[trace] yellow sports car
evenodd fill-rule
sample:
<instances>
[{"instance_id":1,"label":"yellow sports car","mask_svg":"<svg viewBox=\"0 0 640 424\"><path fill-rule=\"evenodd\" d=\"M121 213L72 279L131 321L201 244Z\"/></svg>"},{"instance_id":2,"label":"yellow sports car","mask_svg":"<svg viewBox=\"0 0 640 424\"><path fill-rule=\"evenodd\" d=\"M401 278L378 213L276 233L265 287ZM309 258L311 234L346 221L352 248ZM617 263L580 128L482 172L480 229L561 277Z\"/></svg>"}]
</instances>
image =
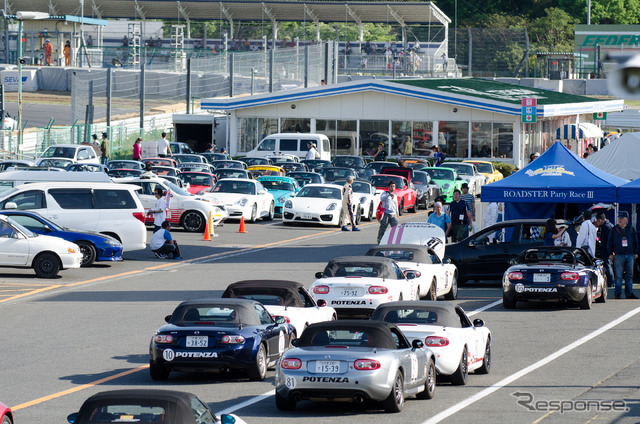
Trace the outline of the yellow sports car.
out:
<instances>
[{"instance_id":1,"label":"yellow sports car","mask_svg":"<svg viewBox=\"0 0 640 424\"><path fill-rule=\"evenodd\" d=\"M498 171L492 163L488 161L476 160L465 160L462 162L470 163L474 164L479 172L487 178L486 184L487 184L501 180L504 178L503 174Z\"/></svg>"}]
</instances>

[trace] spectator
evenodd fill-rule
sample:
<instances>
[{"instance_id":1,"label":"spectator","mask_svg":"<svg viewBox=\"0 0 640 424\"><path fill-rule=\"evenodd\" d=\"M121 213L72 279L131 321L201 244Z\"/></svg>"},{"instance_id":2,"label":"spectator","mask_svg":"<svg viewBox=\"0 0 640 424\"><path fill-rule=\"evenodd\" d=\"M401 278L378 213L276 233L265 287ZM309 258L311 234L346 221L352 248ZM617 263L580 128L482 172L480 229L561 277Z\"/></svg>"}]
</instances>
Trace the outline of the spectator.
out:
<instances>
[{"instance_id":1,"label":"spectator","mask_svg":"<svg viewBox=\"0 0 640 424\"><path fill-rule=\"evenodd\" d=\"M102 141L100 147L102 151L101 161L105 166L108 162L110 157L111 149L110 142L108 138L108 134L106 132L102 132Z\"/></svg>"},{"instance_id":2,"label":"spectator","mask_svg":"<svg viewBox=\"0 0 640 424\"><path fill-rule=\"evenodd\" d=\"M125 48L128 48L129 46L129 41L126 35L123 38L122 42L122 46Z\"/></svg>"},{"instance_id":3,"label":"spectator","mask_svg":"<svg viewBox=\"0 0 640 424\"><path fill-rule=\"evenodd\" d=\"M591 211L585 211L583 214L583 221L580 227L578 235L576 242L576 247L582 248L590 254L592 258L595 258L596 243L597 237L597 228L594 224L591 219Z\"/></svg>"},{"instance_id":4,"label":"spectator","mask_svg":"<svg viewBox=\"0 0 640 424\"><path fill-rule=\"evenodd\" d=\"M600 212L596 215L596 219L598 222L598 227L600 230L600 246L599 257L603 262L603 267L606 274L608 286L611 288L615 287L615 281L613 271L613 265L609 258L611 254L608 250L608 241L614 226L606 217L605 213Z\"/></svg>"},{"instance_id":5,"label":"spectator","mask_svg":"<svg viewBox=\"0 0 640 424\"><path fill-rule=\"evenodd\" d=\"M153 209L149 209L148 214L153 215L154 219L154 233L161 228L162 223L166 221L170 193L168 191L166 195L161 187L156 187L154 191L154 195L156 199L156 202Z\"/></svg>"},{"instance_id":6,"label":"spectator","mask_svg":"<svg viewBox=\"0 0 640 424\"><path fill-rule=\"evenodd\" d=\"M132 159L138 161L142 159L141 154L141 144L142 140L139 136L134 143L133 148L133 150Z\"/></svg>"},{"instance_id":7,"label":"spectator","mask_svg":"<svg viewBox=\"0 0 640 424\"><path fill-rule=\"evenodd\" d=\"M468 208L471 213L472 219L471 223L473 224L475 221L475 196L469 192L468 182L461 185L462 193L461 198L466 204ZM468 237L469 234L468 227L465 230L464 238Z\"/></svg>"},{"instance_id":8,"label":"spectator","mask_svg":"<svg viewBox=\"0 0 640 424\"><path fill-rule=\"evenodd\" d=\"M378 148L374 155L374 161L386 161L388 156L387 152L384 148L384 144L385 143L381 142L378 144Z\"/></svg>"},{"instance_id":9,"label":"spectator","mask_svg":"<svg viewBox=\"0 0 640 424\"><path fill-rule=\"evenodd\" d=\"M342 231L349 231L347 226L347 222L350 221L352 227L351 231L361 231L357 228L353 211L353 194L352 185L354 178L353 176L348 176L342 190L343 194L342 206L340 222Z\"/></svg>"},{"instance_id":10,"label":"spectator","mask_svg":"<svg viewBox=\"0 0 640 424\"><path fill-rule=\"evenodd\" d=\"M93 40L91 35L89 35L86 41L86 46L89 47L93 47Z\"/></svg>"},{"instance_id":11,"label":"spectator","mask_svg":"<svg viewBox=\"0 0 640 424\"><path fill-rule=\"evenodd\" d=\"M615 285L615 298L620 300L622 291L622 283L624 278L625 284L625 297L628 299L639 299L633 292L633 284L634 262L638 257L638 243L635 229L630 225L628 225L628 212L622 211L618 213L618 223L611 232L608 241L607 249L610 254L609 259L614 263Z\"/></svg>"},{"instance_id":12,"label":"spectator","mask_svg":"<svg viewBox=\"0 0 640 424\"><path fill-rule=\"evenodd\" d=\"M566 226L559 229L556 226L556 221L553 219L548 219L545 225L545 229L543 239L544 246L570 246L571 242L568 233L566 233Z\"/></svg>"},{"instance_id":13,"label":"spectator","mask_svg":"<svg viewBox=\"0 0 640 424\"><path fill-rule=\"evenodd\" d=\"M380 220L380 225L377 238L377 243L379 244L385 232L388 225L397 226L398 222L397 218L399 210L398 209L398 200L395 192L396 184L391 180L388 185L388 190L382 193L380 197L380 202L383 208L383 214Z\"/></svg>"},{"instance_id":14,"label":"spectator","mask_svg":"<svg viewBox=\"0 0 640 424\"><path fill-rule=\"evenodd\" d=\"M65 61L65 66L70 66L71 62L71 50L70 41L66 41L65 45L63 49L63 53Z\"/></svg>"},{"instance_id":15,"label":"spectator","mask_svg":"<svg viewBox=\"0 0 640 424\"><path fill-rule=\"evenodd\" d=\"M451 234L451 241L455 243L464 239L465 231L468 226L474 221L466 202L461 200L461 193L459 189L454 190L453 199L449 206L449 210L451 225L449 229ZM444 236L448 236L447 232Z\"/></svg>"},{"instance_id":16,"label":"spectator","mask_svg":"<svg viewBox=\"0 0 640 424\"><path fill-rule=\"evenodd\" d=\"M172 155L172 154L169 141L166 138L167 134L168 133L164 132L161 134L162 138L157 142L157 153L158 157L163 157L161 158L173 156Z\"/></svg>"},{"instance_id":17,"label":"spectator","mask_svg":"<svg viewBox=\"0 0 640 424\"><path fill-rule=\"evenodd\" d=\"M434 213L431 214L426 222L439 226L445 233L445 234L449 232L449 228L451 224L451 221L449 216L443 212L443 204L440 202L434 202Z\"/></svg>"},{"instance_id":18,"label":"spectator","mask_svg":"<svg viewBox=\"0 0 640 424\"><path fill-rule=\"evenodd\" d=\"M172 239L170 232L171 226L169 222L165 220L161 225L161 229L155 232L152 237L150 244L151 249L155 254L157 258L163 259L168 258L169 255L172 255L172 259L182 259L180 256L179 248L176 241Z\"/></svg>"}]
</instances>

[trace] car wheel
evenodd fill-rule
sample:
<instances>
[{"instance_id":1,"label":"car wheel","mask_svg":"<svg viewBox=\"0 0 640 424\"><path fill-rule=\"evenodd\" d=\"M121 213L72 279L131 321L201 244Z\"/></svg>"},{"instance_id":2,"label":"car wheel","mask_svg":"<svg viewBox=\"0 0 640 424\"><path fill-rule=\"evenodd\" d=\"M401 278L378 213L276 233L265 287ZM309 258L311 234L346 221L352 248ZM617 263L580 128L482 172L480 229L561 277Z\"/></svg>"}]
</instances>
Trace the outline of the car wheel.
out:
<instances>
[{"instance_id":1,"label":"car wheel","mask_svg":"<svg viewBox=\"0 0 640 424\"><path fill-rule=\"evenodd\" d=\"M95 262L97 256L97 252L95 247L90 243L86 241L79 241L75 243L79 246L80 251L83 255L81 263L81 267L87 267L91 265Z\"/></svg>"},{"instance_id":2,"label":"car wheel","mask_svg":"<svg viewBox=\"0 0 640 424\"><path fill-rule=\"evenodd\" d=\"M150 375L153 380L159 381L163 381L168 379L170 372L170 370L165 367L153 364L150 364L149 369Z\"/></svg>"},{"instance_id":3,"label":"car wheel","mask_svg":"<svg viewBox=\"0 0 640 424\"><path fill-rule=\"evenodd\" d=\"M416 213L417 211L417 198L415 198L414 201L414 203L412 207L408 209L408 212L412 213Z\"/></svg>"},{"instance_id":4,"label":"car wheel","mask_svg":"<svg viewBox=\"0 0 640 424\"><path fill-rule=\"evenodd\" d=\"M436 279L434 278L430 286L429 292L428 295L428 299L432 301L436 301L437 299L437 293L436 289L437 283Z\"/></svg>"},{"instance_id":5,"label":"car wheel","mask_svg":"<svg viewBox=\"0 0 640 424\"><path fill-rule=\"evenodd\" d=\"M454 385L465 385L468 374L468 356L467 347L465 346L463 350L459 365L455 372L451 376L451 383Z\"/></svg>"},{"instance_id":6,"label":"car wheel","mask_svg":"<svg viewBox=\"0 0 640 424\"><path fill-rule=\"evenodd\" d=\"M401 216L404 214L404 199L402 199L399 205L398 215Z\"/></svg>"},{"instance_id":7,"label":"car wheel","mask_svg":"<svg viewBox=\"0 0 640 424\"><path fill-rule=\"evenodd\" d=\"M185 213L182 218L182 225L185 230L189 232L203 232L206 224L206 220L203 215L199 212L191 210Z\"/></svg>"},{"instance_id":8,"label":"car wheel","mask_svg":"<svg viewBox=\"0 0 640 424\"><path fill-rule=\"evenodd\" d=\"M267 371L267 361L266 352L264 344L261 344L259 349L256 355L254 362L248 370L249 378L252 381L262 381L265 379Z\"/></svg>"},{"instance_id":9,"label":"car wheel","mask_svg":"<svg viewBox=\"0 0 640 424\"><path fill-rule=\"evenodd\" d=\"M264 220L268 221L272 221L275 215L275 206L273 202L272 202L270 206L268 215L265 218L264 216Z\"/></svg>"},{"instance_id":10,"label":"car wheel","mask_svg":"<svg viewBox=\"0 0 640 424\"><path fill-rule=\"evenodd\" d=\"M369 212L367 220L370 221L372 221L374 216L374 204L372 201L369 208Z\"/></svg>"},{"instance_id":11,"label":"car wheel","mask_svg":"<svg viewBox=\"0 0 640 424\"><path fill-rule=\"evenodd\" d=\"M589 282L586 288L585 295L582 300L581 299L579 303L580 309L591 309L592 299L592 289L591 282Z\"/></svg>"},{"instance_id":12,"label":"car wheel","mask_svg":"<svg viewBox=\"0 0 640 424\"><path fill-rule=\"evenodd\" d=\"M491 362L491 338L489 337L486 344L484 356L483 360L482 365L476 372L479 374L487 374L490 372Z\"/></svg>"},{"instance_id":13,"label":"car wheel","mask_svg":"<svg viewBox=\"0 0 640 424\"><path fill-rule=\"evenodd\" d=\"M606 276L605 276L603 285L602 290L600 296L596 299L596 303L605 303L607 300L608 294L608 290Z\"/></svg>"},{"instance_id":14,"label":"car wheel","mask_svg":"<svg viewBox=\"0 0 640 424\"><path fill-rule=\"evenodd\" d=\"M516 301L513 299L509 298L505 295L503 293L503 305L504 309L514 309L516 305Z\"/></svg>"},{"instance_id":15,"label":"car wheel","mask_svg":"<svg viewBox=\"0 0 640 424\"><path fill-rule=\"evenodd\" d=\"M399 412L402 410L404 403L404 388L403 377L402 373L398 370L395 377L389 396L383 401L383 406L386 412Z\"/></svg>"},{"instance_id":16,"label":"car wheel","mask_svg":"<svg viewBox=\"0 0 640 424\"><path fill-rule=\"evenodd\" d=\"M254 204L252 208L251 213L250 221L251 223L255 223L257 220L257 204Z\"/></svg>"},{"instance_id":17,"label":"car wheel","mask_svg":"<svg viewBox=\"0 0 640 424\"><path fill-rule=\"evenodd\" d=\"M7 416L5 415L2 420L1 424L13 424L11 419Z\"/></svg>"},{"instance_id":18,"label":"car wheel","mask_svg":"<svg viewBox=\"0 0 640 424\"><path fill-rule=\"evenodd\" d=\"M362 211L359 205L358 204L357 209L358 209L354 218L356 226L359 225L360 225L362 218Z\"/></svg>"},{"instance_id":19,"label":"car wheel","mask_svg":"<svg viewBox=\"0 0 640 424\"><path fill-rule=\"evenodd\" d=\"M33 263L33 267L37 276L40 278L53 278L57 276L60 270L61 266L59 258L55 254L46 252L39 255L34 259Z\"/></svg>"},{"instance_id":20,"label":"car wheel","mask_svg":"<svg viewBox=\"0 0 640 424\"><path fill-rule=\"evenodd\" d=\"M275 396L275 400L276 406L279 410L288 411L290 411L295 409L296 403L294 399L292 398L280 396L276 390Z\"/></svg>"},{"instance_id":21,"label":"car wheel","mask_svg":"<svg viewBox=\"0 0 640 424\"><path fill-rule=\"evenodd\" d=\"M419 399L431 399L434 397L436 386L436 372L435 363L433 359L434 358L430 358L427 370L427 379L425 383L424 391L420 392L415 396Z\"/></svg>"},{"instance_id":22,"label":"car wheel","mask_svg":"<svg viewBox=\"0 0 640 424\"><path fill-rule=\"evenodd\" d=\"M452 284L450 291L446 294L445 295L445 299L448 300L456 300L457 298L458 286L458 282L457 273L454 273Z\"/></svg>"}]
</instances>

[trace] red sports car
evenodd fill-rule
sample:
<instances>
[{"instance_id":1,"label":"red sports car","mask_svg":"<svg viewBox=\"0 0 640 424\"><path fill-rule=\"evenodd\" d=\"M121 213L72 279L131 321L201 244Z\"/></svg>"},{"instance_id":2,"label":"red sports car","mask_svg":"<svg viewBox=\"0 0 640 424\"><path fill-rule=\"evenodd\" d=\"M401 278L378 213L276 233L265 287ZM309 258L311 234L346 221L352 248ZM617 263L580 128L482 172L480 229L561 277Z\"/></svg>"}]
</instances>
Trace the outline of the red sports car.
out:
<instances>
[{"instance_id":1,"label":"red sports car","mask_svg":"<svg viewBox=\"0 0 640 424\"><path fill-rule=\"evenodd\" d=\"M393 180L396 184L395 193L398 199L399 213L401 216L405 210L415 214L417 207L417 193L411 183L412 169L390 168L384 168L381 174L376 174L370 177L371 183L380 191L387 191L389 182ZM382 202L378 208L376 215L378 220L381 218L384 211Z\"/></svg>"},{"instance_id":2,"label":"red sports car","mask_svg":"<svg viewBox=\"0 0 640 424\"><path fill-rule=\"evenodd\" d=\"M182 181L187 188L187 191L192 194L197 194L202 191L209 192L216 184L218 179L214 174L202 172L197 172L182 172L178 175Z\"/></svg>"}]
</instances>

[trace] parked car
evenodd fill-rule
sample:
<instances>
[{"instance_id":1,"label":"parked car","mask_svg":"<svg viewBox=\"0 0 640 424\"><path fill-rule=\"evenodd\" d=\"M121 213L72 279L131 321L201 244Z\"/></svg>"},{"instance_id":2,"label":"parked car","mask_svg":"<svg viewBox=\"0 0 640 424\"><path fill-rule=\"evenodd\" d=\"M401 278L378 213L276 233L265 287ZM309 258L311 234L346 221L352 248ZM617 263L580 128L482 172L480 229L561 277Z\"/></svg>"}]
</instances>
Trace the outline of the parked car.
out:
<instances>
[{"instance_id":1,"label":"parked car","mask_svg":"<svg viewBox=\"0 0 640 424\"><path fill-rule=\"evenodd\" d=\"M358 174L354 170L350 168L340 167L324 167L319 170L319 173L324 177L327 182L331 182L337 180L345 180L349 177L358 178Z\"/></svg>"},{"instance_id":2,"label":"parked car","mask_svg":"<svg viewBox=\"0 0 640 424\"><path fill-rule=\"evenodd\" d=\"M299 162L304 164L308 167L310 171L317 172L322 168L332 166L332 165L331 161L326 160L314 159L309 160L305 159Z\"/></svg>"},{"instance_id":3,"label":"parked car","mask_svg":"<svg viewBox=\"0 0 640 424\"><path fill-rule=\"evenodd\" d=\"M179 167L178 166L178 162L170 157L166 158L154 157L150 157L148 158L142 159L141 163L142 162L146 165L147 163L151 163L153 167L158 166L165 166L175 168Z\"/></svg>"},{"instance_id":4,"label":"parked car","mask_svg":"<svg viewBox=\"0 0 640 424\"><path fill-rule=\"evenodd\" d=\"M469 188L469 192L475 196L480 196L481 194L482 187L485 183L486 177L479 172L474 164L470 163L445 161L442 166L456 170L458 176L464 179L467 183Z\"/></svg>"},{"instance_id":5,"label":"parked car","mask_svg":"<svg viewBox=\"0 0 640 424\"><path fill-rule=\"evenodd\" d=\"M217 160L230 160L230 156L228 154L224 153L204 152L199 154L205 157L209 163L210 162Z\"/></svg>"},{"instance_id":6,"label":"parked car","mask_svg":"<svg viewBox=\"0 0 640 424\"><path fill-rule=\"evenodd\" d=\"M430 174L424 171L414 171L412 182L416 191L418 199L418 208L426 209L435 203L435 199L441 195L440 185L432 181Z\"/></svg>"},{"instance_id":7,"label":"parked car","mask_svg":"<svg viewBox=\"0 0 640 424\"><path fill-rule=\"evenodd\" d=\"M180 164L185 163L206 163L208 162L206 158L205 157L198 154L174 154L170 157L175 160Z\"/></svg>"},{"instance_id":8,"label":"parked car","mask_svg":"<svg viewBox=\"0 0 640 424\"><path fill-rule=\"evenodd\" d=\"M496 169L493 163L488 161L472 160L464 160L463 163L470 163L474 164L479 172L486 177L486 184L501 180L504 178L503 174Z\"/></svg>"},{"instance_id":9,"label":"parked car","mask_svg":"<svg viewBox=\"0 0 640 424\"><path fill-rule=\"evenodd\" d=\"M287 176L291 177L297 180L301 187L311 183L318 184L323 184L327 181L321 175L315 172L294 171L287 174Z\"/></svg>"},{"instance_id":10,"label":"parked car","mask_svg":"<svg viewBox=\"0 0 640 424\"><path fill-rule=\"evenodd\" d=\"M340 167L353 168L358 167L362 168L366 166L366 161L362 157L358 156L340 155L342 156L335 156L332 160L332 166L336 167Z\"/></svg>"},{"instance_id":11,"label":"parked car","mask_svg":"<svg viewBox=\"0 0 640 424\"><path fill-rule=\"evenodd\" d=\"M110 160L107 165L110 170L119 169L136 169L145 170L145 163L140 161L132 160Z\"/></svg>"},{"instance_id":12,"label":"parked car","mask_svg":"<svg viewBox=\"0 0 640 424\"><path fill-rule=\"evenodd\" d=\"M360 204L360 211L362 218L370 221L373 220L380 201L380 196L375 187L369 181L356 180L352 182L353 200ZM347 180L339 180L337 181L333 181L332 183L343 187Z\"/></svg>"},{"instance_id":13,"label":"parked car","mask_svg":"<svg viewBox=\"0 0 640 424\"><path fill-rule=\"evenodd\" d=\"M208 162L216 169L231 168L238 169L245 169L245 171L248 167L247 164L241 161L231 160L214 160L216 161L212 161Z\"/></svg>"},{"instance_id":14,"label":"parked car","mask_svg":"<svg viewBox=\"0 0 640 424\"><path fill-rule=\"evenodd\" d=\"M19 160L15 159L13 160L6 160L0 161L0 172L3 172L12 169L12 168L17 169L37 166L34 161L26 160Z\"/></svg>"},{"instance_id":15,"label":"parked car","mask_svg":"<svg viewBox=\"0 0 640 424\"><path fill-rule=\"evenodd\" d=\"M304 164L299 162L276 162L272 165L277 166L283 168L288 174L288 172L299 171L309 171L308 167Z\"/></svg>"},{"instance_id":16,"label":"parked car","mask_svg":"<svg viewBox=\"0 0 640 424\"><path fill-rule=\"evenodd\" d=\"M188 144L181 142L170 142L170 149L172 153L172 155L187 154L193 154L195 153Z\"/></svg>"},{"instance_id":17,"label":"parked car","mask_svg":"<svg viewBox=\"0 0 640 424\"><path fill-rule=\"evenodd\" d=\"M254 223L260 218L270 221L273 219L275 212L275 201L274 196L265 189L261 182L256 180L236 179L225 178L218 181L214 188L209 193L210 197L223 204L228 213L228 217L232 219L238 219L243 218Z\"/></svg>"},{"instance_id":18,"label":"parked car","mask_svg":"<svg viewBox=\"0 0 640 424\"><path fill-rule=\"evenodd\" d=\"M374 161L369 163L364 167L367 168L372 169L374 170L376 174L378 174L382 173L382 169L392 167L398 167L398 164L394 162L378 161Z\"/></svg>"},{"instance_id":19,"label":"parked car","mask_svg":"<svg viewBox=\"0 0 640 424\"><path fill-rule=\"evenodd\" d=\"M212 172L219 180L229 178L253 179L252 175L247 170L231 168L223 168L221 169L217 169Z\"/></svg>"},{"instance_id":20,"label":"parked car","mask_svg":"<svg viewBox=\"0 0 640 424\"><path fill-rule=\"evenodd\" d=\"M51 157L53 158L41 158L37 160L37 166L32 168L39 168L43 169L52 168L58 168L65 171L67 167L75 163L72 159Z\"/></svg>"},{"instance_id":21,"label":"parked car","mask_svg":"<svg viewBox=\"0 0 640 424\"><path fill-rule=\"evenodd\" d=\"M254 166L249 166L247 170L253 178L257 178L261 176L286 176L286 171L282 168L278 166L268 165L252 165Z\"/></svg>"},{"instance_id":22,"label":"parked car","mask_svg":"<svg viewBox=\"0 0 640 424\"><path fill-rule=\"evenodd\" d=\"M202 172L181 172L179 176L185 187L188 192L195 195L200 194L204 194L204 192L209 191L214 187L217 182L217 178L214 174Z\"/></svg>"},{"instance_id":23,"label":"parked car","mask_svg":"<svg viewBox=\"0 0 640 424\"><path fill-rule=\"evenodd\" d=\"M106 166L101 164L87 163L73 163L75 164L70 164L66 166L66 171L71 172L98 172L107 173L110 169Z\"/></svg>"},{"instance_id":24,"label":"parked car","mask_svg":"<svg viewBox=\"0 0 640 424\"><path fill-rule=\"evenodd\" d=\"M371 182L379 192L388 191L388 186L391 181L395 182L396 188L394 192L397 197L399 214L402 215L406 210L414 214L417 210L417 193L406 177L402 176L383 173L374 175L370 178ZM380 219L383 213L382 204L380 204L376 213L377 218ZM408 176L408 172L404 174Z\"/></svg>"},{"instance_id":25,"label":"parked car","mask_svg":"<svg viewBox=\"0 0 640 424\"><path fill-rule=\"evenodd\" d=\"M431 179L441 187L441 194L445 199L446 204L453 201L453 193L456 189L461 190L461 186L465 181L462 177L458 176L457 172L455 169L442 166L440 167L425 167L420 170L429 173Z\"/></svg>"},{"instance_id":26,"label":"parked car","mask_svg":"<svg viewBox=\"0 0 640 424\"><path fill-rule=\"evenodd\" d=\"M69 159L73 163L94 163L99 164L100 160L97 153L91 145L83 144L58 144L49 146L39 157L36 161L37 166L43 166L42 161L46 159L51 159L55 158L60 159Z\"/></svg>"},{"instance_id":27,"label":"parked car","mask_svg":"<svg viewBox=\"0 0 640 424\"><path fill-rule=\"evenodd\" d=\"M340 218L342 207L342 188L332 184L307 184L300 190L296 196L285 201L283 208L283 225L291 225L295 223L310 223L334 226L338 226L340 222ZM359 224L359 213L356 217L356 225Z\"/></svg>"},{"instance_id":28,"label":"parked car","mask_svg":"<svg viewBox=\"0 0 640 424\"><path fill-rule=\"evenodd\" d=\"M278 176L260 176L258 179L267 191L273 195L275 202L275 215L282 215L283 207L284 203L289 199L295 196L300 189L298 182L293 178L285 176L286 177Z\"/></svg>"},{"instance_id":29,"label":"parked car","mask_svg":"<svg viewBox=\"0 0 640 424\"><path fill-rule=\"evenodd\" d=\"M3 424L12 424L14 423L12 410L1 402L0 403L0 423Z\"/></svg>"},{"instance_id":30,"label":"parked car","mask_svg":"<svg viewBox=\"0 0 640 424\"><path fill-rule=\"evenodd\" d=\"M259 157L244 157L237 159L242 162L243 162L248 165L246 166L263 165L271 165L272 163L271 161L265 158Z\"/></svg>"}]
</instances>

